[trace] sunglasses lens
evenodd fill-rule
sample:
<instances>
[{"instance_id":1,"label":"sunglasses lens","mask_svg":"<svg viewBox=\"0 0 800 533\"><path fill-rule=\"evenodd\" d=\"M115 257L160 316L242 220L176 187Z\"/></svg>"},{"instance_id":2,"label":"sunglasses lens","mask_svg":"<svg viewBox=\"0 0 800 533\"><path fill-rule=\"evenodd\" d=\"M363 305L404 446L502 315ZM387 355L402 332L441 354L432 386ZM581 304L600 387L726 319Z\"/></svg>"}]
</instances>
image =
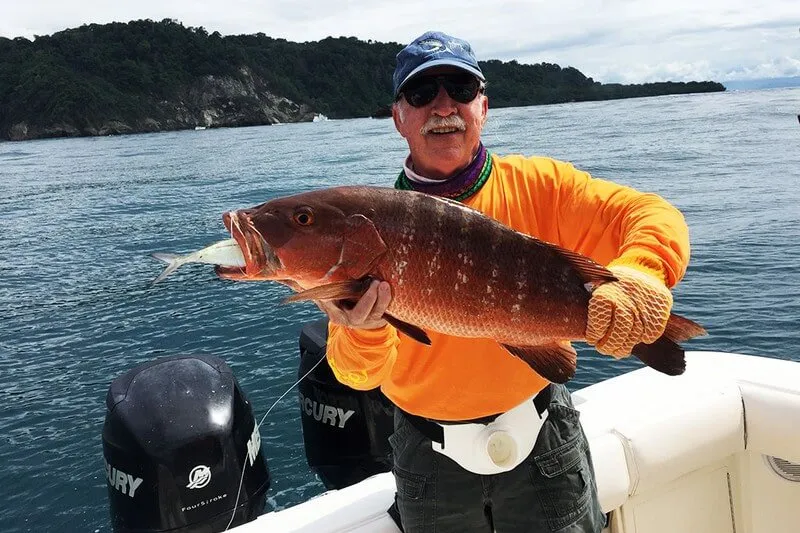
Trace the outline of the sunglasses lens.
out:
<instances>
[{"instance_id":1,"label":"sunglasses lens","mask_svg":"<svg viewBox=\"0 0 800 533\"><path fill-rule=\"evenodd\" d=\"M417 80L405 88L403 92L408 102L414 107L421 107L426 105L432 101L438 93L439 85L436 79L428 77Z\"/></svg>"},{"instance_id":2,"label":"sunglasses lens","mask_svg":"<svg viewBox=\"0 0 800 533\"><path fill-rule=\"evenodd\" d=\"M408 83L402 92L409 104L415 107L425 106L435 99L441 84L452 99L460 103L469 103L476 97L480 89L480 81L475 77L469 74L449 74L447 75L421 77Z\"/></svg>"},{"instance_id":3,"label":"sunglasses lens","mask_svg":"<svg viewBox=\"0 0 800 533\"><path fill-rule=\"evenodd\" d=\"M477 95L480 85L479 80L473 76L469 75L452 75L443 79L443 84L450 97L460 103L467 103L472 101Z\"/></svg>"}]
</instances>

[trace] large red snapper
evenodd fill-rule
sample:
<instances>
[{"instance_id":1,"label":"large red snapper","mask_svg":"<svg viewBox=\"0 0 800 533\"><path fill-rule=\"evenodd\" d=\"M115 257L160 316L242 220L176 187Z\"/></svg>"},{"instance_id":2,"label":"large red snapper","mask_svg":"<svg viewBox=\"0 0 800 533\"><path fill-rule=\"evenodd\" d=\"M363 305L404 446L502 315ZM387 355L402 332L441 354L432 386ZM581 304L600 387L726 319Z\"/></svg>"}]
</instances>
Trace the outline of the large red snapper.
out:
<instances>
[{"instance_id":1,"label":"large red snapper","mask_svg":"<svg viewBox=\"0 0 800 533\"><path fill-rule=\"evenodd\" d=\"M528 363L535 371L553 382L565 382L575 374L576 353L568 341L584 340L591 287L617 279L610 271L586 257L520 233L458 202L411 191L369 187L336 187L272 200L253 208L225 213L223 222L242 250L246 267L217 266L218 276L235 280L274 280L298 290L289 300L358 300L373 278L389 281L393 296L385 317L388 321L420 342L429 342L424 328L455 336L491 338ZM655 369L673 376L685 370L684 351L675 343L705 333L702 327L673 313L664 336L651 345L638 344L632 353Z\"/></svg>"}]
</instances>

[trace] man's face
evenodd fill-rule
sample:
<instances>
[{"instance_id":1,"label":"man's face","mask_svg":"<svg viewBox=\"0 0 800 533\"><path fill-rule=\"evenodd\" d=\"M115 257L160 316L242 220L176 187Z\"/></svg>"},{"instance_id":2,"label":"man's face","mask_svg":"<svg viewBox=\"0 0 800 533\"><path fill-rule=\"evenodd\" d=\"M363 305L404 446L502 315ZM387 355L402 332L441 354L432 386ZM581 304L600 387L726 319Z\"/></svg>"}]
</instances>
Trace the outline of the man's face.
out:
<instances>
[{"instance_id":1,"label":"man's face","mask_svg":"<svg viewBox=\"0 0 800 533\"><path fill-rule=\"evenodd\" d=\"M461 103L451 98L441 84L438 89L438 93L432 101L420 107L411 106L404 95L392 108L395 127L408 143L415 171L426 177L434 179L445 179L466 167L470 163L478 148L482 129L487 117L488 107L488 98L480 91L475 99L467 103ZM461 74L465 72L454 67L437 67L423 72L420 77L454 73Z\"/></svg>"}]
</instances>

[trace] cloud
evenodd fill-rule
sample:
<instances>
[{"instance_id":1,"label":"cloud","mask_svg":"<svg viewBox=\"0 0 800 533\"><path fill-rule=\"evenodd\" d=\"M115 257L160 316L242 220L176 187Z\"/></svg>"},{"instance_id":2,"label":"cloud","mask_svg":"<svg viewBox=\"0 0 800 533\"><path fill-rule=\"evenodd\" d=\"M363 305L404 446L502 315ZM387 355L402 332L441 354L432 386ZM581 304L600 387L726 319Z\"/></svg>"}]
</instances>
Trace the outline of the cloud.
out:
<instances>
[{"instance_id":1,"label":"cloud","mask_svg":"<svg viewBox=\"0 0 800 533\"><path fill-rule=\"evenodd\" d=\"M766 78L787 77L800 76L800 60L789 57L783 57L772 59L766 62L750 66L733 67L720 75L720 79L731 80L737 80Z\"/></svg>"}]
</instances>

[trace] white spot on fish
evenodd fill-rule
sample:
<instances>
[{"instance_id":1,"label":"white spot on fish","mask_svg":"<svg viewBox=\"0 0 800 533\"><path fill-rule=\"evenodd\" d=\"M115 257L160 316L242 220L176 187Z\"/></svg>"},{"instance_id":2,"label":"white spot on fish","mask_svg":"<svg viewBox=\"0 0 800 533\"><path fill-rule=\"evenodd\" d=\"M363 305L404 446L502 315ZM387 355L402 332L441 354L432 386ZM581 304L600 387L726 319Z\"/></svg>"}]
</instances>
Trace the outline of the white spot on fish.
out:
<instances>
[{"instance_id":1,"label":"white spot on fish","mask_svg":"<svg viewBox=\"0 0 800 533\"><path fill-rule=\"evenodd\" d=\"M436 251L431 259L429 263L428 274L429 277L433 277L435 273L441 269L441 264L439 261L439 249L436 249Z\"/></svg>"},{"instance_id":2,"label":"white spot on fish","mask_svg":"<svg viewBox=\"0 0 800 533\"><path fill-rule=\"evenodd\" d=\"M395 270L397 274L398 277L402 277L403 273L405 269L408 264L408 262L404 260L400 260L395 262Z\"/></svg>"},{"instance_id":3,"label":"white spot on fish","mask_svg":"<svg viewBox=\"0 0 800 533\"><path fill-rule=\"evenodd\" d=\"M511 311L513 313L519 313L521 308L519 304L514 304L513 306L512 304Z\"/></svg>"},{"instance_id":4,"label":"white spot on fish","mask_svg":"<svg viewBox=\"0 0 800 533\"><path fill-rule=\"evenodd\" d=\"M323 279L327 279L331 276L339 269L341 265L338 262L337 264L331 267L328 271L323 277Z\"/></svg>"}]
</instances>

